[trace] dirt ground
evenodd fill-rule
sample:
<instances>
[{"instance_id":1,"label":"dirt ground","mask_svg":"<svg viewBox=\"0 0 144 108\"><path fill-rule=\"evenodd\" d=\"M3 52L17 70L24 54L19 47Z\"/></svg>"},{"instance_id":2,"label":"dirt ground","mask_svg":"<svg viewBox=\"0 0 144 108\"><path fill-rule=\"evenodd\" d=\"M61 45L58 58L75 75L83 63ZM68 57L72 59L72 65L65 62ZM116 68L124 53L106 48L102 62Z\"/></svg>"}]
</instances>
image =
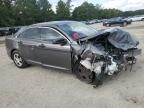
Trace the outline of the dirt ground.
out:
<instances>
[{"instance_id":1,"label":"dirt ground","mask_svg":"<svg viewBox=\"0 0 144 108\"><path fill-rule=\"evenodd\" d=\"M144 58L143 54L138 57L137 65L134 65L132 72L128 71L127 72L123 72L111 78L106 79L103 85L98 87L94 89L93 86L80 81L71 73L58 70L47 69L40 66L32 66L28 68L24 69L18 69L8 57L5 50L4 44L0 44L0 108L144 108ZM138 22L131 25L121 28L137 36L135 37L140 40L140 48L144 48L144 22ZM100 24L91 25L97 29L104 28Z\"/></svg>"}]
</instances>

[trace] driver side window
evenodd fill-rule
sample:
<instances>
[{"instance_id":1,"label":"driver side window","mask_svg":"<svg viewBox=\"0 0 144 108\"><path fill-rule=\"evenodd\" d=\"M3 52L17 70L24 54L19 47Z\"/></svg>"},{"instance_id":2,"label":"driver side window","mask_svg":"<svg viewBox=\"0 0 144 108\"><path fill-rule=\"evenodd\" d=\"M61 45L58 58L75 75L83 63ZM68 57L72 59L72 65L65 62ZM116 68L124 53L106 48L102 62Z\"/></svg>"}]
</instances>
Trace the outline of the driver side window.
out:
<instances>
[{"instance_id":1,"label":"driver side window","mask_svg":"<svg viewBox=\"0 0 144 108\"><path fill-rule=\"evenodd\" d=\"M41 28L41 38L42 40L52 42L58 39L63 38L60 34L52 29L48 28Z\"/></svg>"}]
</instances>

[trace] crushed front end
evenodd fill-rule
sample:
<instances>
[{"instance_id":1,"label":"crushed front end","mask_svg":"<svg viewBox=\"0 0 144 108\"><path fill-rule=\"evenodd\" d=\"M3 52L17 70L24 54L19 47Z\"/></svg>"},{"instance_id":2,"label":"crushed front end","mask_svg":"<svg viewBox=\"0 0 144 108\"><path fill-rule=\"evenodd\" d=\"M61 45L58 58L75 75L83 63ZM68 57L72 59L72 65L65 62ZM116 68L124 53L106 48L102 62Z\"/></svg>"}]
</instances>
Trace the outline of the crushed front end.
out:
<instances>
[{"instance_id":1,"label":"crushed front end","mask_svg":"<svg viewBox=\"0 0 144 108\"><path fill-rule=\"evenodd\" d=\"M85 38L78 41L78 44L72 44L71 46L73 51L74 67L74 71L78 72L80 66L84 68L78 73L76 73L79 78L83 80L85 79L86 81L91 82L95 81L96 83L94 84L98 85L100 81L101 82L102 82L105 75L109 75L110 76L122 71L126 71L128 66L130 66L130 71L132 70L132 66L136 63L136 56L140 55L141 53L141 49L139 49L136 47L140 44L139 43L132 35L127 32L120 29L115 28L113 29L102 30L100 31L94 36Z\"/></svg>"}]
</instances>

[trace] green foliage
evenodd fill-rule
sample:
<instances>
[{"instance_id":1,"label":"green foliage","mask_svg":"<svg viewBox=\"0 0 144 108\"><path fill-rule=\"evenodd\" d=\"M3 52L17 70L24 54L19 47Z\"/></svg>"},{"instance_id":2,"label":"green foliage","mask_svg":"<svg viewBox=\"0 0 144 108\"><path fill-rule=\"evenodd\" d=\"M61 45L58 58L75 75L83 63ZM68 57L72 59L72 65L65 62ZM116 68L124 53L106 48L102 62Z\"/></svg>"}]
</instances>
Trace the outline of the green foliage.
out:
<instances>
[{"instance_id":1,"label":"green foliage","mask_svg":"<svg viewBox=\"0 0 144 108\"><path fill-rule=\"evenodd\" d=\"M72 6L71 5L72 0L67 0L66 5L66 6L70 11Z\"/></svg>"},{"instance_id":2,"label":"green foliage","mask_svg":"<svg viewBox=\"0 0 144 108\"><path fill-rule=\"evenodd\" d=\"M38 16L36 22L42 22L45 21L43 22L49 21L53 19L54 19L54 13L51 7L51 3L50 5L49 1L45 0L39 0L37 4L39 9L38 8L39 12L38 10Z\"/></svg>"},{"instance_id":3,"label":"green foliage","mask_svg":"<svg viewBox=\"0 0 144 108\"><path fill-rule=\"evenodd\" d=\"M144 9L140 9L142 10L130 11L126 11L122 13L123 16L127 16L140 15L144 15Z\"/></svg>"},{"instance_id":4,"label":"green foliage","mask_svg":"<svg viewBox=\"0 0 144 108\"><path fill-rule=\"evenodd\" d=\"M108 18L117 17L122 15L122 12L120 10L114 9L105 9L101 10L102 15L101 13L101 18Z\"/></svg>"},{"instance_id":5,"label":"green foliage","mask_svg":"<svg viewBox=\"0 0 144 108\"><path fill-rule=\"evenodd\" d=\"M69 8L70 10L70 5L67 1L67 4L65 3L61 0L60 0L57 5L56 8L56 14L57 20L70 19L70 11ZM70 2L70 1L69 0L69 2Z\"/></svg>"},{"instance_id":6,"label":"green foliage","mask_svg":"<svg viewBox=\"0 0 144 108\"><path fill-rule=\"evenodd\" d=\"M11 3L13 1L9 0L1 0L0 3L0 26L7 26L14 25L14 19L12 18L13 16L12 12L13 14L13 9Z\"/></svg>"},{"instance_id":7,"label":"green foliage","mask_svg":"<svg viewBox=\"0 0 144 108\"><path fill-rule=\"evenodd\" d=\"M73 12L73 17L72 15L73 19L78 20L89 20L99 18L99 16L100 6L98 5L95 6L91 3L85 2L80 6L75 8Z\"/></svg>"},{"instance_id":8,"label":"green foliage","mask_svg":"<svg viewBox=\"0 0 144 108\"><path fill-rule=\"evenodd\" d=\"M16 19L17 20L15 24L18 25L27 25L32 23L36 23L35 22L37 15L38 8L36 2L36 0L16 0L14 5L14 9L15 9L14 15Z\"/></svg>"},{"instance_id":9,"label":"green foliage","mask_svg":"<svg viewBox=\"0 0 144 108\"><path fill-rule=\"evenodd\" d=\"M55 20L78 20L80 21L85 20L98 19L115 17L120 16L127 16L140 15L144 14L144 8L143 10L131 11L127 11L123 12L119 10L115 9L104 9L98 4L95 5L91 3L85 2L81 5L72 10L72 6L71 4L72 0L68 0L65 2L64 2L61 0L57 3L56 10L56 12L55 13L52 9L52 7L48 0L0 0L0 27L9 26L16 26L27 25L40 22L45 22Z\"/></svg>"}]
</instances>

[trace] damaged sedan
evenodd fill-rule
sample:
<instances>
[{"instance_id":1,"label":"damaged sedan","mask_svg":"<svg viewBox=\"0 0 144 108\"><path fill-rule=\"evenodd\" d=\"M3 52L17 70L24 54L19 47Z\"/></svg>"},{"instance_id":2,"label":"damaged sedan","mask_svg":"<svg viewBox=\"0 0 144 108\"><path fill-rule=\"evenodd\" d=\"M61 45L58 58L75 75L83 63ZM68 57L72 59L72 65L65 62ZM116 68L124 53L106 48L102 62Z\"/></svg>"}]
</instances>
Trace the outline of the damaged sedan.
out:
<instances>
[{"instance_id":1,"label":"damaged sedan","mask_svg":"<svg viewBox=\"0 0 144 108\"><path fill-rule=\"evenodd\" d=\"M76 74L77 78L88 83L93 83L96 85L102 84L103 79L106 75L111 76L117 73L122 71L126 71L128 66L130 66L132 71L132 67L136 62L136 56L141 55L141 49L138 49L139 42L129 33L120 29L116 28L109 29L97 30L89 26L79 22L73 21L53 21L55 22L50 22L34 24L26 27L21 28L17 33L12 36L6 37L6 47L9 57L13 60L15 65L20 68L24 68L32 64L38 64L43 66L66 70L70 70Z\"/></svg>"}]
</instances>

